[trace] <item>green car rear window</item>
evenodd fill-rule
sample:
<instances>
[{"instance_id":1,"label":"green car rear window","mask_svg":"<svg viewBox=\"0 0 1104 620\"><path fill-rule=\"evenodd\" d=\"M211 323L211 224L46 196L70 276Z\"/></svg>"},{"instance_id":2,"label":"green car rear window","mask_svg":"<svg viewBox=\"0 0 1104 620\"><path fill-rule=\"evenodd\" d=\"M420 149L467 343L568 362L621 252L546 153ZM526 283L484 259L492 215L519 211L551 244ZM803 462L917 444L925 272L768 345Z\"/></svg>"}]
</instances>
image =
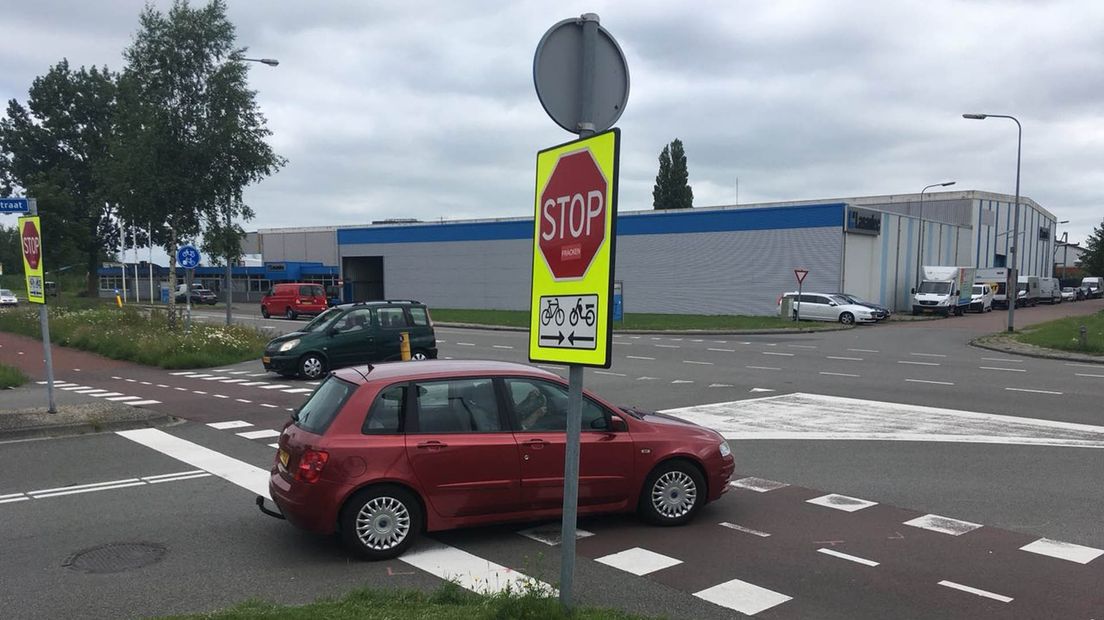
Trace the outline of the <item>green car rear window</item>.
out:
<instances>
[{"instance_id":1,"label":"green car rear window","mask_svg":"<svg viewBox=\"0 0 1104 620\"><path fill-rule=\"evenodd\" d=\"M324 433L345 403L355 390L356 386L330 375L297 411L296 425L303 430L320 435Z\"/></svg>"},{"instance_id":2,"label":"green car rear window","mask_svg":"<svg viewBox=\"0 0 1104 620\"><path fill-rule=\"evenodd\" d=\"M421 307L411 307L409 310L414 324L418 326L427 326L429 323L428 314L425 308Z\"/></svg>"}]
</instances>

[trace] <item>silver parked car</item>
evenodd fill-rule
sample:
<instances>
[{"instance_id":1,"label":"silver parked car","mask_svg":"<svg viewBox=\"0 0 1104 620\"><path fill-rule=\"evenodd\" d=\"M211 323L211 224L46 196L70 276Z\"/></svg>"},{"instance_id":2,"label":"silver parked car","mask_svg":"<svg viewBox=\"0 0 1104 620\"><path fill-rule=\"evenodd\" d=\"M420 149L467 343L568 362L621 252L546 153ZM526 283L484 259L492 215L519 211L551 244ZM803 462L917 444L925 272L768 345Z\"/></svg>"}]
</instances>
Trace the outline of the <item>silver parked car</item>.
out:
<instances>
[{"instance_id":1,"label":"silver parked car","mask_svg":"<svg viewBox=\"0 0 1104 620\"><path fill-rule=\"evenodd\" d=\"M801 292L800 296L797 292L786 292L778 300L780 310L784 299L792 299L791 319L794 314L799 314L801 320L814 320L839 322L846 325L851 325L857 323L873 323L878 321L874 308L851 303L848 299L834 294Z\"/></svg>"},{"instance_id":2,"label":"silver parked car","mask_svg":"<svg viewBox=\"0 0 1104 620\"><path fill-rule=\"evenodd\" d=\"M13 291L8 289L0 289L0 307L13 307L18 305L18 299Z\"/></svg>"}]
</instances>

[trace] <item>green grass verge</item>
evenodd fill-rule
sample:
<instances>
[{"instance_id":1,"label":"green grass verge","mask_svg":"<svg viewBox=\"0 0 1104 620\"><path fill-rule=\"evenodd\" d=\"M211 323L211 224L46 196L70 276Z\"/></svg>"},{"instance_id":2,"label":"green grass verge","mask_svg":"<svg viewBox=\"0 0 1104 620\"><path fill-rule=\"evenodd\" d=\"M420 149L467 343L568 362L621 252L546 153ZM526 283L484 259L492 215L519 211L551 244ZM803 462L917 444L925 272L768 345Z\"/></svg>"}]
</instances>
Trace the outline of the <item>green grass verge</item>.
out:
<instances>
[{"instance_id":1,"label":"green grass verge","mask_svg":"<svg viewBox=\"0 0 1104 620\"><path fill-rule=\"evenodd\" d=\"M1104 311L1091 315L1065 318L1024 328L1013 336L1017 340L1027 344L1064 351L1083 353L1095 355L1104 355ZM1086 338L1087 344L1084 348L1080 344L1080 328L1083 324L1086 328Z\"/></svg>"},{"instance_id":2,"label":"green grass verge","mask_svg":"<svg viewBox=\"0 0 1104 620\"><path fill-rule=\"evenodd\" d=\"M658 331L693 330L739 331L746 330L785 329L826 329L835 325L821 322L802 321L797 323L774 316L710 315L692 315L625 313L625 320L614 322L614 331L625 330L654 330ZM431 309L431 315L435 321L527 328L529 324L529 313L524 311L439 309Z\"/></svg>"},{"instance_id":3,"label":"green grass verge","mask_svg":"<svg viewBox=\"0 0 1104 620\"><path fill-rule=\"evenodd\" d=\"M89 298L60 305L51 305L49 310L51 343L89 351L112 358L165 368L192 368L225 365L258 358L270 337L250 327L236 325L226 326L193 321L189 333L185 333L181 325L171 330L165 313L156 310L148 314L131 308L118 308ZM40 338L38 307L26 303L17 309L0 312L0 330Z\"/></svg>"},{"instance_id":4,"label":"green grass verge","mask_svg":"<svg viewBox=\"0 0 1104 620\"><path fill-rule=\"evenodd\" d=\"M430 618L437 620L547 620L561 619L584 620L631 620L644 618L614 610L580 607L572 614L564 613L557 599L533 593L500 594L489 596L479 596L450 583L429 594L415 591L363 589L355 591L339 599L324 599L304 606L287 606L258 601L248 601L225 610L207 614L171 617L177 619L244 619L276 618L295 620L359 619L368 620L419 620Z\"/></svg>"},{"instance_id":5,"label":"green grass verge","mask_svg":"<svg viewBox=\"0 0 1104 620\"><path fill-rule=\"evenodd\" d=\"M18 368L0 363L0 389L5 389L17 387L28 382L29 378Z\"/></svg>"}]
</instances>

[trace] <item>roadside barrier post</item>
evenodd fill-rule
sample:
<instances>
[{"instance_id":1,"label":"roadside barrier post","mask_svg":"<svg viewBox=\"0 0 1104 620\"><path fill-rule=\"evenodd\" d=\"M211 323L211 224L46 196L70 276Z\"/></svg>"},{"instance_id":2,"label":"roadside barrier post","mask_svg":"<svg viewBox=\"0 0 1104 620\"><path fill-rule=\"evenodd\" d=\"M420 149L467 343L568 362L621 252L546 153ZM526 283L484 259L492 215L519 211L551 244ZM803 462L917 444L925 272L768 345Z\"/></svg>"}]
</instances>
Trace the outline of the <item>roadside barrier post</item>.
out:
<instances>
[{"instance_id":1,"label":"roadside barrier post","mask_svg":"<svg viewBox=\"0 0 1104 620\"><path fill-rule=\"evenodd\" d=\"M411 361L411 351L408 332L400 332L400 343L401 361Z\"/></svg>"}]
</instances>

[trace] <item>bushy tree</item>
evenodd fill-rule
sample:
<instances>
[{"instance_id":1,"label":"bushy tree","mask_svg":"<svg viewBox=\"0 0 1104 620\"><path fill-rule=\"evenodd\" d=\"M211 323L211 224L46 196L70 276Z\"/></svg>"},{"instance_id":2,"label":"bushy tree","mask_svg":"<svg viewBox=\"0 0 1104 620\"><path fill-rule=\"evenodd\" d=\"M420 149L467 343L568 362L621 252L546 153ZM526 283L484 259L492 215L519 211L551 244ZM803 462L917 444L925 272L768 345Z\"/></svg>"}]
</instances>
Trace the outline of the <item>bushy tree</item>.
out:
<instances>
[{"instance_id":1,"label":"bushy tree","mask_svg":"<svg viewBox=\"0 0 1104 620\"><path fill-rule=\"evenodd\" d=\"M108 193L105 176L108 148L112 136L116 91L116 76L105 68L71 70L68 60L63 60L32 82L26 106L13 99L8 104L6 116L0 122L0 189L5 195L22 194L36 198L42 223L44 259L48 271L76 265L83 266L87 274L85 280L89 294L95 294L97 283L96 271L101 261L118 242L117 230L110 220L105 202Z\"/></svg>"},{"instance_id":2,"label":"bushy tree","mask_svg":"<svg viewBox=\"0 0 1104 620\"><path fill-rule=\"evenodd\" d=\"M688 173L687 160L682 142L676 138L669 145L665 145L659 157L659 169L653 191L653 208L658 209L678 209L691 208L693 204L693 194L692 189L688 182Z\"/></svg>"},{"instance_id":3,"label":"bushy tree","mask_svg":"<svg viewBox=\"0 0 1104 620\"><path fill-rule=\"evenodd\" d=\"M1095 228L1092 234L1086 239L1084 252L1082 254L1082 263L1081 267L1084 274L1090 276L1099 276L1104 275L1104 220L1101 225Z\"/></svg>"},{"instance_id":4,"label":"bushy tree","mask_svg":"<svg viewBox=\"0 0 1104 620\"><path fill-rule=\"evenodd\" d=\"M242 201L243 188L275 172L284 162L264 140L271 134L256 103L255 92L247 87L247 66L241 58L245 50L235 47L235 28L227 18L225 1L213 0L202 8L193 8L184 0L176 0L165 15L149 4L141 14L139 31L124 55L127 63L119 82L119 131L111 149L113 178L117 181L114 199L124 214L137 214L138 221L153 220L153 240L165 248L170 261L170 286L176 288L175 257L180 240L198 237L205 227L212 230L222 256L233 249L224 246L233 236L219 232L232 227L232 218L252 219L253 211Z\"/></svg>"}]
</instances>

